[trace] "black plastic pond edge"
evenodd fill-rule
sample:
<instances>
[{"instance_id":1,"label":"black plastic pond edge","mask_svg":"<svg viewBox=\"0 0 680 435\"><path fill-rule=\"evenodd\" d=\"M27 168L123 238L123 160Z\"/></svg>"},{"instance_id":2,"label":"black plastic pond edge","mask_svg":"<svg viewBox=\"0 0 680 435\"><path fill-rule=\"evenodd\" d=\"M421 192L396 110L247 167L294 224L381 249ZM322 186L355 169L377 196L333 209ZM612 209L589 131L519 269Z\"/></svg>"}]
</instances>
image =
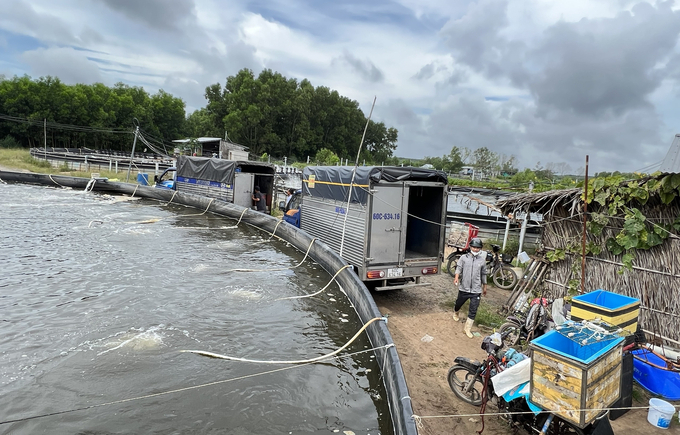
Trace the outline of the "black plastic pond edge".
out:
<instances>
[{"instance_id":1,"label":"black plastic pond edge","mask_svg":"<svg viewBox=\"0 0 680 435\"><path fill-rule=\"evenodd\" d=\"M309 250L309 256L332 276L347 263L325 244L316 239L310 248L313 238L309 234L298 228L269 215L251 209L243 213L244 207L218 200L212 200L207 197L134 184L97 179L92 187L93 191L124 194L153 199L188 206L201 210L208 208L209 212L236 219L240 218L242 214L241 222L271 233L276 230L275 235L292 245L302 252ZM375 357L381 368L395 434L417 435L417 427L413 414L412 405L399 357L395 345L375 352ZM382 317L370 293L358 276L348 268L339 274L336 279L351 301L363 323L375 317ZM0 180L14 182L80 189L85 189L91 180L86 178L25 172L0 171ZM366 330L373 347L387 346L394 343L385 322L374 322Z\"/></svg>"}]
</instances>

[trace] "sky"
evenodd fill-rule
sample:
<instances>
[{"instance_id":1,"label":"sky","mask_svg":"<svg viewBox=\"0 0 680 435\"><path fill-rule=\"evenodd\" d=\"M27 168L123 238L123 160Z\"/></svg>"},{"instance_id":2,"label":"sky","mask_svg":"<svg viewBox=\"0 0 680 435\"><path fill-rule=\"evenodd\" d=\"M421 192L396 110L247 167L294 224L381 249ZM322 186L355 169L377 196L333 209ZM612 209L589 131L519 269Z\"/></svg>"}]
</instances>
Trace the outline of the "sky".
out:
<instances>
[{"instance_id":1,"label":"sky","mask_svg":"<svg viewBox=\"0 0 680 435\"><path fill-rule=\"evenodd\" d=\"M515 155L519 169L553 165L568 173L583 173L587 154L590 174L602 171L652 171L658 168L680 127L680 1L645 2L618 0L484 0L470 1L448 0L253 0L0 0L0 75L54 76L69 84L99 82L111 86L119 82L142 87L151 94L161 89L185 101L188 114L206 105L205 88L249 67L256 74L267 68L297 80L307 79L315 86L326 86L358 102L367 116L376 97L372 119L399 130L397 156L412 158L447 155L453 146L475 149L485 147L507 158Z\"/></svg>"}]
</instances>

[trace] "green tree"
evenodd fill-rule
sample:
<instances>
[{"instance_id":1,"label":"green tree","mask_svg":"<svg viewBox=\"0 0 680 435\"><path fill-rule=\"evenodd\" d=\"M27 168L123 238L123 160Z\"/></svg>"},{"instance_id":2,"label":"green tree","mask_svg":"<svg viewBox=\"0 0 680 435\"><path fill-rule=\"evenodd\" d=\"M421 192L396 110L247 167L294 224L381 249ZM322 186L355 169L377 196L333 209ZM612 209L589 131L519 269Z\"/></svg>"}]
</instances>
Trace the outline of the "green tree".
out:
<instances>
[{"instance_id":1,"label":"green tree","mask_svg":"<svg viewBox=\"0 0 680 435\"><path fill-rule=\"evenodd\" d=\"M318 151L315 157L315 161L320 165L335 165L341 160L333 151L323 148Z\"/></svg>"},{"instance_id":2,"label":"green tree","mask_svg":"<svg viewBox=\"0 0 680 435\"><path fill-rule=\"evenodd\" d=\"M499 160L499 156L494 152L490 150L486 147L476 149L473 153L474 163L475 170L482 173L487 177L491 177L495 175L497 165Z\"/></svg>"}]
</instances>

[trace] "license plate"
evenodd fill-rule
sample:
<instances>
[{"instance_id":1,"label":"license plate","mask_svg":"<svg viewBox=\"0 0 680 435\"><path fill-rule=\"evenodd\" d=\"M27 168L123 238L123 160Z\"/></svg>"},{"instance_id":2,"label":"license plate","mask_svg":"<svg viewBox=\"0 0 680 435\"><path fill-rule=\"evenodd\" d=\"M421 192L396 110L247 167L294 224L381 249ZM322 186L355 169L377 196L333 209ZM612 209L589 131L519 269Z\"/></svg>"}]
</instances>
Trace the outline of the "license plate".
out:
<instances>
[{"instance_id":1,"label":"license plate","mask_svg":"<svg viewBox=\"0 0 680 435\"><path fill-rule=\"evenodd\" d=\"M387 277L389 278L402 277L403 275L403 269L401 268L395 268L393 269L388 269L387 272Z\"/></svg>"}]
</instances>

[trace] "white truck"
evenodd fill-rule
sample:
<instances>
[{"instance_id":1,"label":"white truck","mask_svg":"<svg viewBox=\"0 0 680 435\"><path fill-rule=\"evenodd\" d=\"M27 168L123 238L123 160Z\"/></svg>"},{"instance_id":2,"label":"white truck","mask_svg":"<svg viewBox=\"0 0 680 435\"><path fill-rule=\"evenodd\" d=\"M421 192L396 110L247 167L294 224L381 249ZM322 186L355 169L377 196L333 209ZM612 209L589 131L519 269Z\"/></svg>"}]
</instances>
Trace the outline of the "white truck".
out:
<instances>
[{"instance_id":1,"label":"white truck","mask_svg":"<svg viewBox=\"0 0 680 435\"><path fill-rule=\"evenodd\" d=\"M440 171L408 167L357 167L353 178L354 167L322 166L310 166L303 170L302 188L291 200L284 219L327 244L347 261L370 289L388 290L430 285L420 281L423 276L440 273L445 241L447 199L447 175ZM349 201L350 183L352 187Z\"/></svg>"}]
</instances>

